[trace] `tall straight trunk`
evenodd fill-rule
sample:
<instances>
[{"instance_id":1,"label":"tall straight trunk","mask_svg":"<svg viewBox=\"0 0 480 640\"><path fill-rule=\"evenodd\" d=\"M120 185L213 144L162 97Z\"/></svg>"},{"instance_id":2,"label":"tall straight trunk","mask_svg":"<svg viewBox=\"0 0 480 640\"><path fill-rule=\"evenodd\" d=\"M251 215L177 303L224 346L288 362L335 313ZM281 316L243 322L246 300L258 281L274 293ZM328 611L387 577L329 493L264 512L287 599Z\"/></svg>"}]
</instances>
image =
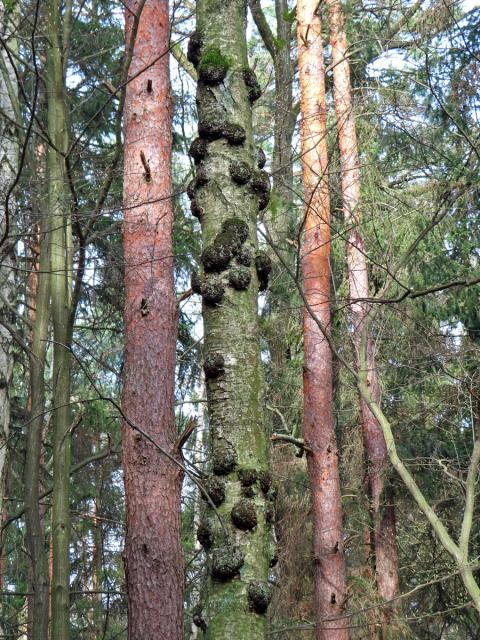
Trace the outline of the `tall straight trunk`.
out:
<instances>
[{"instance_id":1,"label":"tall straight trunk","mask_svg":"<svg viewBox=\"0 0 480 640\"><path fill-rule=\"evenodd\" d=\"M374 402L380 404L380 387L375 361L375 349L373 337L367 325L369 304L364 301L369 295L367 261L361 227L360 192L360 172L348 54L348 47L344 26L343 9L340 0L327 0L329 20L334 86L334 100L337 122L341 167L341 187L344 219L348 229L347 258L353 338L357 361L356 365L359 373L366 381ZM366 454L372 523L375 572L378 591L383 600L391 600L398 594L399 584L394 505L392 493L385 486L385 474L389 465L387 448L381 426L364 400L360 399L364 445ZM383 618L383 633L386 634L390 616L389 609L385 607Z\"/></svg>"},{"instance_id":2,"label":"tall straight trunk","mask_svg":"<svg viewBox=\"0 0 480 640\"><path fill-rule=\"evenodd\" d=\"M348 623L342 616L346 602L346 584L343 539L342 506L337 446L333 418L332 355L328 342L309 312L305 309L304 318L304 440L311 450L307 457L313 503L316 627L316 639L321 640L345 640L348 636ZM300 0L297 4L297 19L299 59L299 74L301 97L301 146L303 170L305 209L305 231L302 256L302 262L305 296L310 308L327 332L330 324L330 209L327 173L328 169L325 85L325 74L320 20L316 12L318 4L317 0Z\"/></svg>"},{"instance_id":3,"label":"tall straight trunk","mask_svg":"<svg viewBox=\"0 0 480 640\"><path fill-rule=\"evenodd\" d=\"M275 0L275 8L277 31L277 40L280 44L276 48L276 53L274 62L275 72L275 101L274 124L274 145L272 163L272 182L273 192L280 200L279 205L283 210L275 222L273 230L285 223L284 236L288 233L290 224L292 223L293 177L292 140L296 117L293 107L293 78L294 70L291 58L292 42L292 24L287 16L289 9L288 0Z\"/></svg>"},{"instance_id":4,"label":"tall straight trunk","mask_svg":"<svg viewBox=\"0 0 480 640\"><path fill-rule=\"evenodd\" d=\"M288 0L276 0L275 5L277 32L277 41L283 43L275 48L274 66L275 72L274 146L272 160L272 191L275 202L275 214L269 222L269 231L276 250L281 252L282 257L293 271L295 267L295 249L288 242L298 221L293 206L293 176L292 141L295 124L295 116L293 112L293 65L291 57L292 24L287 18ZM281 311L291 303L291 286L290 277L283 267L276 267L275 251L271 251L274 258L272 278L272 285L269 292L269 305L273 323L280 336L279 340L273 338L270 342L273 382L274 386L285 371L288 350L289 346L286 342L284 328L286 323Z\"/></svg>"},{"instance_id":5,"label":"tall straight trunk","mask_svg":"<svg viewBox=\"0 0 480 640\"><path fill-rule=\"evenodd\" d=\"M192 582L189 601L188 605L193 612L189 638L191 640L195 640L200 637L200 630L196 623L197 620L196 615L201 605L205 576L205 560L204 556L201 552L202 546L196 535L196 533L201 523L204 510L204 503L202 494L199 487L195 487L194 501L193 506L193 520L192 535L194 539L194 556L191 562L191 569L194 573L196 577ZM193 465L202 472L206 472L205 460L208 454L208 444L206 441L206 409L203 405L199 405L198 409L197 426L192 437L193 442L192 449L195 453L192 462ZM203 398L206 392L205 387L205 382L203 376L199 384L198 397Z\"/></svg>"},{"instance_id":6,"label":"tall straight trunk","mask_svg":"<svg viewBox=\"0 0 480 640\"><path fill-rule=\"evenodd\" d=\"M291 355L291 335L301 331L302 313L292 313L292 287L291 276L277 257L278 252L292 273L296 270L297 252L292 241L300 223L298 207L294 207L293 160L293 137L297 114L293 102L293 83L294 67L291 55L293 26L289 16L289 0L275 0L276 34L270 30L259 0L249 0L250 10L261 37L273 60L275 73L275 98L273 118L272 195L274 205L264 219L273 247L268 247L272 260L272 276L267 298L268 328L266 335L270 356L271 383L268 387L267 401L272 408L271 416L272 430L282 432L286 428L294 437L301 437L301 412L298 400L298 388L292 384ZM310 611L309 587L314 578L308 550L311 543L310 528L304 525L310 509L309 500L305 499L303 483L298 480L306 474L306 459L293 454L293 446L274 446L271 465L274 476L282 479L276 499L275 533L278 544L278 563L275 568L277 583L272 595L271 619L284 621L299 619ZM291 631L292 638L297 631Z\"/></svg>"},{"instance_id":7,"label":"tall straight trunk","mask_svg":"<svg viewBox=\"0 0 480 640\"><path fill-rule=\"evenodd\" d=\"M190 192L193 197L192 210L201 220L203 246L201 275L194 286L203 296L204 342L204 360L212 457L211 474L205 483L218 512L208 507L198 534L209 555L209 577L203 615L207 640L225 640L236 636L246 640L265 638L266 612L271 597L268 582L269 565L272 555L270 530L272 518L268 447L264 423L263 384L260 356L257 299L259 284L266 289L271 262L265 253L257 252L256 223L258 209L267 207L270 186L267 174L257 169L258 157L253 143L251 102L260 96L254 72L248 66L246 39L246 0L198 0L197 5L197 29L189 44L189 58L198 68L197 102L199 113L199 138L192 144L191 153L196 163L196 180Z\"/></svg>"},{"instance_id":8,"label":"tall straight trunk","mask_svg":"<svg viewBox=\"0 0 480 640\"><path fill-rule=\"evenodd\" d=\"M48 635L49 605L49 582L48 559L39 501L42 437L45 402L45 362L48 332L50 288L50 251L48 231L49 221L44 214L41 220L39 238L39 256L36 294L33 301L34 307L34 324L32 338L30 366L30 417L27 435L25 462L25 510L26 540L31 560L32 574L32 587L30 623L30 637L34 640L45 640Z\"/></svg>"},{"instance_id":9,"label":"tall straight trunk","mask_svg":"<svg viewBox=\"0 0 480 640\"><path fill-rule=\"evenodd\" d=\"M6 205L6 199L17 175L19 154L19 143L15 123L18 113L18 90L15 72L6 51L2 47L0 62L0 241L5 240L0 247L0 316L13 324L13 316L10 306L14 304L15 284L14 280L15 244L7 235L15 226L15 205L14 198L10 196L8 211ZM0 322L0 513L3 513L3 502L10 419L10 387L13 369L13 361L11 353L12 336L6 327ZM17 46L15 37L16 19L16 8L7 10L5 1L0 0L0 28L2 36L14 52Z\"/></svg>"},{"instance_id":10,"label":"tall straight trunk","mask_svg":"<svg viewBox=\"0 0 480 640\"><path fill-rule=\"evenodd\" d=\"M137 424L162 447L175 455L174 383L177 324L176 302L174 293L172 248L171 157L172 123L168 52L169 40L168 0L147 0L141 12L129 73L124 114L125 149L124 154L124 235L126 296L125 307L125 355L123 389L123 410L130 420ZM172 640L183 638L183 607L184 577L180 514L181 470L125 423L123 429L123 460L126 501L126 534L124 555L128 596L128 635L131 640L150 640L154 638ZM126 39L128 47L140 4L135 0L127 2L126 23ZM133 76L164 52L163 56L137 77Z\"/></svg>"},{"instance_id":11,"label":"tall straight trunk","mask_svg":"<svg viewBox=\"0 0 480 640\"><path fill-rule=\"evenodd\" d=\"M91 575L92 581L92 591L99 592L92 594L93 621L92 636L94 640L101 637L103 618L102 592L103 586L103 540L102 523L99 517L102 509L102 494L104 486L105 471L105 467L100 467L96 474L95 485L95 500L93 506L93 513L94 515L92 524L93 530L92 536L93 540L92 563ZM99 437L99 449L103 437Z\"/></svg>"},{"instance_id":12,"label":"tall straight trunk","mask_svg":"<svg viewBox=\"0 0 480 640\"><path fill-rule=\"evenodd\" d=\"M64 155L67 149L68 139L65 100L65 82L60 35L62 24L60 0L50 0L48 22L47 77L47 101L48 133L52 143L47 152L48 191L51 249L51 303L54 345L53 354L53 416L52 420L53 436L52 440L53 448L52 548L53 558L53 569L51 585L52 595L52 617L51 634L52 640L69 640L69 584L70 572L69 551L70 529L69 494L69 481L71 450L70 426L71 422L70 391L71 345L72 265L72 232L66 192L66 176Z\"/></svg>"}]
</instances>

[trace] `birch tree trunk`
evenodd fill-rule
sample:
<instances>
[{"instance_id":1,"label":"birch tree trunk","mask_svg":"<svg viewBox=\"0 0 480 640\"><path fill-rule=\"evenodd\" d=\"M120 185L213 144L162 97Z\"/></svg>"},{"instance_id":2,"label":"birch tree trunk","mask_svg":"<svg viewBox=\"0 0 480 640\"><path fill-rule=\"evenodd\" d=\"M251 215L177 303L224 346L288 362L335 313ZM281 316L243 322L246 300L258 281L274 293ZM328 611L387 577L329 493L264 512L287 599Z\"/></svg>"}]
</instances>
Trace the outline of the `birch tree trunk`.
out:
<instances>
[{"instance_id":1,"label":"birch tree trunk","mask_svg":"<svg viewBox=\"0 0 480 640\"><path fill-rule=\"evenodd\" d=\"M347 242L347 263L349 282L350 305L357 370L365 380L376 403L380 405L381 393L375 359L375 347L373 337L367 323L369 304L364 301L369 295L368 268L361 226L360 191L360 170L348 56L348 46L344 26L344 16L340 0L327 0L329 20L334 86L334 100L337 123L341 168L341 188L344 220L349 231ZM375 574L379 594L384 601L392 600L399 592L398 560L393 495L384 484L389 465L387 448L381 425L360 395L363 436L366 455L372 525L372 537L371 546L374 558ZM382 616L384 637L386 637L391 611L390 607L384 607Z\"/></svg>"},{"instance_id":2,"label":"birch tree trunk","mask_svg":"<svg viewBox=\"0 0 480 640\"><path fill-rule=\"evenodd\" d=\"M147 0L144 5L136 0L129 0L126 12L126 33L127 49L136 29L136 33L126 93L124 116L124 235L126 296L125 305L125 353L122 406L126 416L151 436L155 442L174 456L180 455L175 449L174 389L177 313L173 282L171 176L172 109L169 80L169 20L167 0ZM180 640L183 636L183 609L184 575L180 514L180 494L183 476L180 469L128 425L123 424L123 457L127 525L124 555L128 596L128 637L132 640Z\"/></svg>"},{"instance_id":3,"label":"birch tree trunk","mask_svg":"<svg viewBox=\"0 0 480 640\"><path fill-rule=\"evenodd\" d=\"M204 340L204 358L212 457L211 474L205 483L217 512L210 507L197 533L209 555L209 577L204 614L205 639L225 640L236 637L248 640L265 638L266 612L270 599L268 576L272 555L270 530L273 517L270 485L268 443L264 422L263 383L260 358L257 298L259 285L267 287L271 261L265 253L257 251L256 230L257 211L267 207L270 187L268 175L256 168L263 165L253 144L251 103L259 97L260 89L254 73L248 66L246 40L246 0L198 0L197 5L197 30L190 40L188 56L198 69L197 101L199 113L199 138L191 145L191 153L196 163L196 179L192 187L192 212L201 219L203 244L202 273L194 287L203 296Z\"/></svg>"},{"instance_id":4,"label":"birch tree trunk","mask_svg":"<svg viewBox=\"0 0 480 640\"><path fill-rule=\"evenodd\" d=\"M346 640L348 636L348 623L342 616L346 602L346 584L343 539L342 504L337 447L333 418L332 355L328 342L309 312L305 309L304 318L304 440L310 451L307 456L312 495L315 577L316 640ZM328 187L328 159L326 117L325 76L320 18L316 13L318 2L314 0L300 0L297 4L297 28L301 101L301 146L303 170L305 210L305 231L302 255L304 290L307 303L325 330L330 331L330 207Z\"/></svg>"}]
</instances>

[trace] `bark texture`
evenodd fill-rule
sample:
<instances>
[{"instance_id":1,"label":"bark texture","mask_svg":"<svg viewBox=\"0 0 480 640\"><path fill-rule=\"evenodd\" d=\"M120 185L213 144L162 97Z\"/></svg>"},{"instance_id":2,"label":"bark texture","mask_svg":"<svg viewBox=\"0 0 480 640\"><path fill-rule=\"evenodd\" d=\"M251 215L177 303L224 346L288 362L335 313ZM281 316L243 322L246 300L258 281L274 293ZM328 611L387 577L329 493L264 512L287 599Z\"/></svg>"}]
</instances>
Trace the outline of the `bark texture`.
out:
<instances>
[{"instance_id":1,"label":"bark texture","mask_svg":"<svg viewBox=\"0 0 480 640\"><path fill-rule=\"evenodd\" d=\"M311 450L307 456L313 506L315 580L316 636L318 640L346 640L348 636L348 623L342 616L346 602L346 587L341 494L337 448L333 415L332 354L328 342L309 312L305 309L304 320L304 440ZM330 209L327 174L328 170L325 88L325 74L320 20L316 12L318 2L314 0L300 0L297 4L297 27L301 100L301 146L303 169L305 209L305 231L302 255L302 262L305 296L310 308L327 332L330 324Z\"/></svg>"},{"instance_id":2,"label":"bark texture","mask_svg":"<svg viewBox=\"0 0 480 640\"><path fill-rule=\"evenodd\" d=\"M45 404L45 382L44 373L48 331L50 288L50 252L48 230L49 221L44 215L41 220L40 229L40 251L36 291L33 301L35 305L30 364L30 417L27 437L25 463L25 510L26 540L31 559L33 596L29 603L30 625L30 636L32 640L44 640L48 636L49 602L49 581L48 560L45 543L45 534L42 524L39 500L43 421Z\"/></svg>"},{"instance_id":3,"label":"bark texture","mask_svg":"<svg viewBox=\"0 0 480 640\"><path fill-rule=\"evenodd\" d=\"M201 219L203 246L200 291L203 297L205 339L204 358L212 457L211 473L205 485L216 505L217 513L207 506L204 523L197 533L208 553L210 574L204 608L198 620L208 640L226 640L236 636L245 640L265 638L266 612L271 597L268 582L269 565L273 555L271 546L272 498L268 468L268 446L263 417L263 384L260 358L257 301L259 284L267 286L270 261L266 254L257 252L256 220L259 207L265 208L268 201L269 185L268 176L257 168L258 157L252 138L251 103L258 95L254 74L248 67L245 33L246 1L200 0L197 4L197 30L189 43L189 56L199 71L197 95L200 137L192 149L197 165L193 209Z\"/></svg>"},{"instance_id":4,"label":"bark texture","mask_svg":"<svg viewBox=\"0 0 480 640\"><path fill-rule=\"evenodd\" d=\"M291 56L295 33L294 25L289 17L289 0L275 0L276 33L272 32L259 0L249 0L250 9L257 28L274 64L275 76L275 90L272 168L272 201L264 219L273 247L269 247L272 263L271 282L267 296L268 322L263 324L270 355L270 382L267 396L273 432L289 432L294 437L301 437L301 405L298 386L292 383L292 365L290 361L297 346L291 335L301 334L302 314L292 297L292 281L283 261L294 274L297 262L297 250L292 240L297 238L301 214L294 204L292 141L298 111L293 104L293 83L294 65ZM272 475L280 480L276 501L275 533L278 549L278 563L275 568L276 583L269 612L270 618L277 621L289 621L312 617L311 586L313 582L313 570L311 562L311 527L304 523L309 520L310 502L303 480L307 474L306 457L298 457L291 446L276 446L272 449ZM298 631L284 632L285 638L295 637Z\"/></svg>"},{"instance_id":5,"label":"bark texture","mask_svg":"<svg viewBox=\"0 0 480 640\"><path fill-rule=\"evenodd\" d=\"M375 344L368 324L369 304L361 300L369 297L368 267L361 227L360 194L360 170L348 55L348 46L344 25L344 15L340 0L327 0L329 20L334 84L334 100L338 132L338 142L340 151L342 200L344 220L349 231L347 242L347 263L349 283L350 306L357 368L370 390L373 400L380 406L381 391L375 361ZM370 547L372 551L378 592L383 600L392 600L398 593L399 587L398 564L393 494L385 488L385 475L389 464L386 444L381 426L365 401L360 397L364 445L366 453L372 527ZM383 612L383 634L385 638L391 613L388 607Z\"/></svg>"},{"instance_id":6,"label":"bark texture","mask_svg":"<svg viewBox=\"0 0 480 640\"><path fill-rule=\"evenodd\" d=\"M123 409L127 417L150 435L158 445L175 455L174 446L176 438L174 406L175 345L177 330L177 317L173 278L172 239L173 213L171 199L171 105L168 56L169 32L168 2L164 0L147 0L141 10L129 73L124 112L125 149L124 154L124 236L126 297L125 306L125 353L123 387ZM132 640L180 640L183 636L183 608L184 574L180 524L180 496L182 477L180 469L125 423L123 429L123 457L127 526L124 555L128 595L128 637ZM142 3L129 0L126 12L126 37L128 46ZM160 56L145 72L133 77Z\"/></svg>"},{"instance_id":7,"label":"bark texture","mask_svg":"<svg viewBox=\"0 0 480 640\"><path fill-rule=\"evenodd\" d=\"M52 595L52 617L51 634L52 640L69 640L69 614L70 564L69 553L70 531L70 513L69 509L71 442L70 430L72 415L70 402L71 336L72 274L72 235L69 203L67 198L65 156L68 144L68 134L66 114L64 64L61 42L61 31L64 26L61 16L61 8L58 0L50 0L48 9L47 90L47 101L48 133L52 143L47 154L48 199L50 228L51 292L51 306L54 344L52 381L53 387L52 443L53 449L52 555L53 559L51 587Z\"/></svg>"},{"instance_id":8,"label":"bark texture","mask_svg":"<svg viewBox=\"0 0 480 640\"><path fill-rule=\"evenodd\" d=\"M14 244L6 234L14 225L15 207L14 198L10 196L8 211L6 205L6 198L17 174L19 147L15 122L18 110L18 95L17 82L13 67L3 47L2 46L0 65L0 240L5 239L0 249L0 317L11 323L13 314L10 308L14 301L14 292L15 286L13 269L15 260ZM0 513L3 513L3 500L10 419L10 386L13 368L13 361L10 354L12 338L7 328L0 322ZM14 52L16 48L15 27L15 10L7 10L4 2L0 0L0 27L3 39Z\"/></svg>"}]
</instances>

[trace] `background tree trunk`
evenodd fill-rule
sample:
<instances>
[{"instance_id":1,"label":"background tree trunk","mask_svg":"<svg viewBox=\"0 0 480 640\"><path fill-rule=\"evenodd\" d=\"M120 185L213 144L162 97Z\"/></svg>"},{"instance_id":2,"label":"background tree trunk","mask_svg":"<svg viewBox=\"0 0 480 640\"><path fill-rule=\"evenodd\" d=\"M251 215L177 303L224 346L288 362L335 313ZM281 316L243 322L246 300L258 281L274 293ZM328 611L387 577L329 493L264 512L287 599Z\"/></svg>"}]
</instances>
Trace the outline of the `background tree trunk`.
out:
<instances>
[{"instance_id":1,"label":"background tree trunk","mask_svg":"<svg viewBox=\"0 0 480 640\"><path fill-rule=\"evenodd\" d=\"M348 229L347 250L347 263L356 365L360 374L365 377L374 401L380 405L381 393L375 361L375 346L372 334L367 324L369 304L363 300L369 296L368 267L361 227L360 194L360 172L348 54L348 47L344 26L344 16L340 0L327 0L330 29L334 86L334 100L337 122L341 169L341 187L344 219ZM374 558L375 574L378 591L382 599L387 601L395 598L399 591L398 562L396 540L395 517L392 491L385 488L385 478L389 465L388 454L382 428L365 401L360 397L363 437L366 456L372 526L371 547ZM391 607L385 607L382 614L384 638L387 633L391 612Z\"/></svg>"},{"instance_id":2,"label":"background tree trunk","mask_svg":"<svg viewBox=\"0 0 480 640\"><path fill-rule=\"evenodd\" d=\"M27 546L31 557L32 577L32 606L30 632L32 640L45 640L48 635L49 605L49 583L48 560L39 501L41 456L45 401L45 362L48 332L50 289L50 242L48 228L50 222L43 211L40 227L39 239L38 286L33 302L35 306L30 365L30 416L27 437L25 464L25 517Z\"/></svg>"},{"instance_id":3,"label":"background tree trunk","mask_svg":"<svg viewBox=\"0 0 480 640\"><path fill-rule=\"evenodd\" d=\"M68 136L66 115L64 65L60 35L63 25L59 0L50 0L48 20L47 79L48 121L48 132L51 142L47 155L49 218L51 223L50 244L51 268L51 301L54 345L52 382L53 386L53 468L52 533L53 570L51 583L52 597L52 640L69 640L70 574L69 544L70 540L70 512L69 508L70 480L71 436L70 432L72 415L70 400L72 277L72 234L68 200L66 193L65 155L68 144Z\"/></svg>"},{"instance_id":4,"label":"background tree trunk","mask_svg":"<svg viewBox=\"0 0 480 640\"><path fill-rule=\"evenodd\" d=\"M344 640L348 638L348 622L341 617L346 605L346 584L343 539L342 505L337 446L333 420L332 355L328 342L307 309L304 315L304 439L311 451L307 455L313 506L313 536L315 577L316 636L318 640ZM299 57L299 73L301 96L301 146L303 170L305 210L305 232L302 255L302 263L305 295L308 304L326 331L330 331L330 209L327 172L328 168L325 86L325 73L320 19L316 13L318 2L314 0L300 0L297 4L297 30Z\"/></svg>"},{"instance_id":5,"label":"background tree trunk","mask_svg":"<svg viewBox=\"0 0 480 640\"><path fill-rule=\"evenodd\" d=\"M0 241L4 241L0 248L0 318L7 320L11 326L14 315L10 307L14 304L15 280L14 276L15 254L15 242L10 238L15 227L15 197L9 196L9 206L7 212L6 199L17 175L19 156L19 143L15 123L19 113L17 79L12 65L6 51L2 47L0 65ZM7 327L0 323L0 513L3 513L3 500L5 488L5 475L10 425L10 401L13 364L11 352L12 336ZM4 1L0 0L0 27L2 38L7 42L11 51L15 54L17 47L17 40L15 36L17 8L8 9Z\"/></svg>"},{"instance_id":6,"label":"background tree trunk","mask_svg":"<svg viewBox=\"0 0 480 640\"><path fill-rule=\"evenodd\" d=\"M123 409L128 418L143 429L163 448L175 455L174 446L176 438L174 411L175 344L177 332L177 316L173 277L171 178L171 103L169 77L169 23L167 0L147 0L144 5L133 0L128 3L126 14L126 34L127 48L139 20L129 72L129 79L158 58L147 70L128 82L124 114L125 149L124 154L124 234L126 298L125 305L125 359L123 375ZM182 477L181 470L125 423L123 429L123 457L127 525L124 555L128 595L128 633L130 640L180 640L183 636L183 608L184 574L180 522L180 496Z\"/></svg>"}]
</instances>

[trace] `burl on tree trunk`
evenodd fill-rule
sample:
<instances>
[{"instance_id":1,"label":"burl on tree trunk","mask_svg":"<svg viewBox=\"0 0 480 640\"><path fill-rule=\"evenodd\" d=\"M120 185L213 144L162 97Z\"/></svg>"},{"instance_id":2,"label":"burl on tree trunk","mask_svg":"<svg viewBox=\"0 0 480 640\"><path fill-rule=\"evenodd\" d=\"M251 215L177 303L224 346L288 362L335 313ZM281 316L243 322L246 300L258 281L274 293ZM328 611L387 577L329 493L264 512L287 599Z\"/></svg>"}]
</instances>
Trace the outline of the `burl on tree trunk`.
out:
<instances>
[{"instance_id":1,"label":"burl on tree trunk","mask_svg":"<svg viewBox=\"0 0 480 640\"><path fill-rule=\"evenodd\" d=\"M266 158L254 147L252 132L252 104L261 94L255 74L248 66L245 31L246 1L198 0L197 5L197 29L190 39L188 57L198 70L197 102L199 114L199 137L191 144L190 153L196 164L196 177L188 190L192 203L192 212L201 221L203 248L200 273L192 277L192 288L202 296L205 337L204 344L204 365L207 393L212 459L206 486L223 522L223 528L213 509L207 505L198 530L198 539L207 551L209 572L203 608L196 610L194 618L209 640L224 640L236 637L246 640L259 640L265 638L267 609L270 600L269 565L272 559L271 528L273 517L273 496L268 468L268 443L263 414L263 385L257 310L258 288L267 289L271 264L268 255L257 249L256 226L258 211L267 208L270 187L268 175L262 170Z\"/></svg>"}]
</instances>

